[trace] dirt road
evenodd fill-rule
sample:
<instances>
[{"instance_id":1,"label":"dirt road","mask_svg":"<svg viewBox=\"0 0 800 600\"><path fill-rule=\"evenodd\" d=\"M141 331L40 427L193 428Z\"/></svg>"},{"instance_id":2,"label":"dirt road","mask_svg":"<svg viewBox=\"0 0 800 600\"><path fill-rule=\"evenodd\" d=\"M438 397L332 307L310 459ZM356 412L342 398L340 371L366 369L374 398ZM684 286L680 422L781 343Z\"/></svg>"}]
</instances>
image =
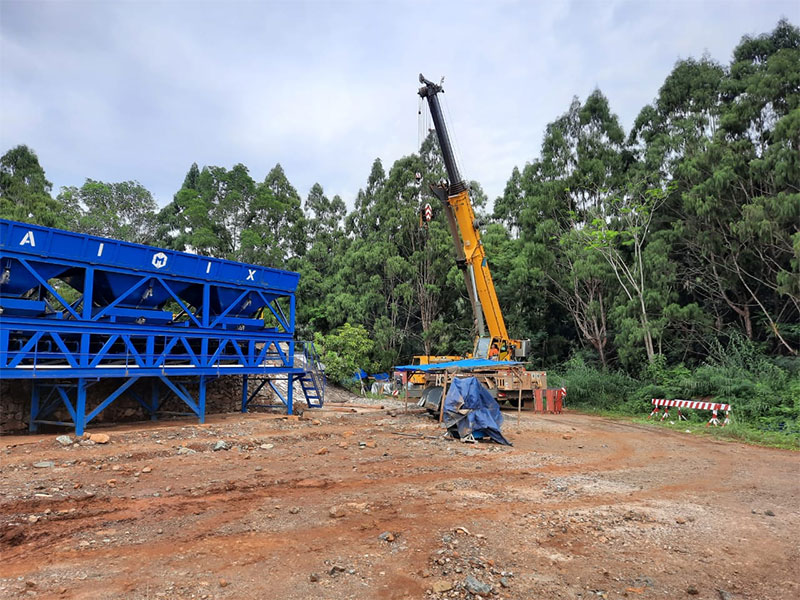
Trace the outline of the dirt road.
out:
<instances>
[{"instance_id":1,"label":"dirt road","mask_svg":"<svg viewBox=\"0 0 800 600\"><path fill-rule=\"evenodd\" d=\"M437 423L424 415L341 409L291 421L264 414L214 416L206 426L187 421L139 424L102 430L110 436L109 443L61 446L55 435L7 437L1 441L0 588L1 598L278 598L282 599L525 598L620 598L788 599L800 597L800 454L746 446L576 414L549 416L524 414L518 427L515 413L507 414L504 432L515 447L464 444L441 438Z\"/></svg>"}]
</instances>

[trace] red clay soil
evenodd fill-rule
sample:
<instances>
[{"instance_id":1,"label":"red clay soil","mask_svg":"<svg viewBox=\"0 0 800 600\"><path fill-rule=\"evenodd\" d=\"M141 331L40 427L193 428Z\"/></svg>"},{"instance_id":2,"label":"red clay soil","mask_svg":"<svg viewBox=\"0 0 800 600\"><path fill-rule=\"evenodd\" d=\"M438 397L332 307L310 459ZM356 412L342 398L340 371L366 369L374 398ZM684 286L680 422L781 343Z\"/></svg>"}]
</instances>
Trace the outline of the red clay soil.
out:
<instances>
[{"instance_id":1,"label":"red clay soil","mask_svg":"<svg viewBox=\"0 0 800 600\"><path fill-rule=\"evenodd\" d=\"M515 446L471 445L443 438L437 422L418 412L337 409L290 420L263 414L213 416L205 426L189 421L146 423L104 429L109 443L61 445L54 434L5 437L0 443L0 598L212 598L249 599L583 598L791 599L800 597L800 455L576 414L548 416L507 413L504 433ZM221 439L229 449L213 450Z\"/></svg>"}]
</instances>

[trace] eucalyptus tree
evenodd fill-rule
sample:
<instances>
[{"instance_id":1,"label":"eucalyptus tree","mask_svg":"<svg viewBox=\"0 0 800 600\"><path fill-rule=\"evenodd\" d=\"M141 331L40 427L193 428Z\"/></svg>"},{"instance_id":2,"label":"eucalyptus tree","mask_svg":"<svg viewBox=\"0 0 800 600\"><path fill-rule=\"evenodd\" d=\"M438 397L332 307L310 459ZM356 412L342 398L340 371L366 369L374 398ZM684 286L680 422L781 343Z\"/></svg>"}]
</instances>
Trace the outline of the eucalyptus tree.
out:
<instances>
[{"instance_id":1,"label":"eucalyptus tree","mask_svg":"<svg viewBox=\"0 0 800 600\"><path fill-rule=\"evenodd\" d=\"M682 195L682 218L683 236L694 263L702 266L707 288L712 290L739 316L747 337L773 341L783 351L796 355L800 341L795 326L800 318L800 292L797 248L800 237L800 168L798 164L798 140L800 133L800 30L782 20L771 33L744 38L734 51L733 61L720 86L719 126L704 151L684 160L674 173L685 190Z\"/></svg>"},{"instance_id":2,"label":"eucalyptus tree","mask_svg":"<svg viewBox=\"0 0 800 600\"><path fill-rule=\"evenodd\" d=\"M586 252L586 246L578 232L594 214L604 214L606 203L624 188L627 155L624 146L624 132L602 93L596 89L582 105L576 97L566 113L547 126L540 159L526 165L517 183L513 174L508 186L507 207L520 206L518 220L525 263L520 261L511 277L558 304L571 318L579 335L595 349L603 365L608 363L609 317L616 289L611 270L600 256ZM496 210L495 217L502 217Z\"/></svg>"},{"instance_id":3,"label":"eucalyptus tree","mask_svg":"<svg viewBox=\"0 0 800 600\"><path fill-rule=\"evenodd\" d=\"M70 199L56 200L51 196L52 184L48 180L35 152L26 145L19 145L8 150L0 159L0 217L48 226L69 228L74 227L78 213L77 206Z\"/></svg>"},{"instance_id":4,"label":"eucalyptus tree","mask_svg":"<svg viewBox=\"0 0 800 600\"><path fill-rule=\"evenodd\" d=\"M110 237L143 244L151 244L156 241L157 219L157 204L149 191L136 181L109 183L89 179L80 187L64 187L58 197L65 204L77 206L80 213L75 228L81 232Z\"/></svg>"}]
</instances>

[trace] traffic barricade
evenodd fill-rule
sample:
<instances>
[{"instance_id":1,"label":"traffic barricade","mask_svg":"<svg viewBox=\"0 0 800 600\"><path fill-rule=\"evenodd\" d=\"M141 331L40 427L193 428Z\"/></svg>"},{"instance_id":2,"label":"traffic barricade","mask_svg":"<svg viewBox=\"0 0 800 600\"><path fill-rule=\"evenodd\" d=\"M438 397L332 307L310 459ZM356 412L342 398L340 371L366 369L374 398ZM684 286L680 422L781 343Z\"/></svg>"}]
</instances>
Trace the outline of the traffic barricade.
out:
<instances>
[{"instance_id":1,"label":"traffic barricade","mask_svg":"<svg viewBox=\"0 0 800 600\"><path fill-rule=\"evenodd\" d=\"M652 399L653 408L648 418L652 418L658 414L663 407L663 414L660 420L662 421L669 417L669 411L670 407L676 407L678 415L678 420L688 420L681 411L681 408L685 408L703 410L712 410L712 416L706 424L707 427L711 425L718 426L724 426L730 423L731 405L729 404L704 401L699 401L675 399ZM725 411L725 417L722 423L720 423L719 416L719 411Z\"/></svg>"}]
</instances>

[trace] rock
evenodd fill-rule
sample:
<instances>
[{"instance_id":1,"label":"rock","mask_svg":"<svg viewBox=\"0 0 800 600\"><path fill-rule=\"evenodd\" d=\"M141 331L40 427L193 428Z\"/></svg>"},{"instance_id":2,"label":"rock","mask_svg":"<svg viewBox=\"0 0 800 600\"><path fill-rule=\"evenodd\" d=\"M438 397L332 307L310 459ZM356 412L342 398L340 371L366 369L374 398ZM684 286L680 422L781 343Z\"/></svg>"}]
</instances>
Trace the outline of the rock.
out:
<instances>
[{"instance_id":1,"label":"rock","mask_svg":"<svg viewBox=\"0 0 800 600\"><path fill-rule=\"evenodd\" d=\"M487 596L492 593L493 587L492 585L486 584L480 581L471 575L468 575L465 579L463 583L464 588L469 592L475 595L482 596Z\"/></svg>"},{"instance_id":2,"label":"rock","mask_svg":"<svg viewBox=\"0 0 800 600\"><path fill-rule=\"evenodd\" d=\"M117 480L115 479L110 479L106 482L109 487L115 487L117 483Z\"/></svg>"},{"instance_id":3,"label":"rock","mask_svg":"<svg viewBox=\"0 0 800 600\"><path fill-rule=\"evenodd\" d=\"M223 579L220 579L219 582L220 587L224 587L223 588L228 586L228 584L227 580Z\"/></svg>"},{"instance_id":4,"label":"rock","mask_svg":"<svg viewBox=\"0 0 800 600\"><path fill-rule=\"evenodd\" d=\"M231 446L229 446L231 445L223 440L220 440L216 442L216 443L213 447L213 451L229 450Z\"/></svg>"},{"instance_id":5,"label":"rock","mask_svg":"<svg viewBox=\"0 0 800 600\"><path fill-rule=\"evenodd\" d=\"M768 509L764 511L764 514L767 516L774 517L775 515L775 513L770 509Z\"/></svg>"},{"instance_id":6,"label":"rock","mask_svg":"<svg viewBox=\"0 0 800 600\"><path fill-rule=\"evenodd\" d=\"M145 466L141 471L143 473L150 473L152 470L153 469L149 466Z\"/></svg>"},{"instance_id":7,"label":"rock","mask_svg":"<svg viewBox=\"0 0 800 600\"><path fill-rule=\"evenodd\" d=\"M187 455L196 454L196 451L192 449L185 447L181 446L177 451L178 456L179 455Z\"/></svg>"},{"instance_id":8,"label":"rock","mask_svg":"<svg viewBox=\"0 0 800 600\"><path fill-rule=\"evenodd\" d=\"M299 488L324 488L327 484L326 480L318 479L304 479L299 481L295 485Z\"/></svg>"},{"instance_id":9,"label":"rock","mask_svg":"<svg viewBox=\"0 0 800 600\"><path fill-rule=\"evenodd\" d=\"M332 506L329 510L329 517L334 518L340 518L344 517L346 513L344 509L340 506Z\"/></svg>"},{"instance_id":10,"label":"rock","mask_svg":"<svg viewBox=\"0 0 800 600\"><path fill-rule=\"evenodd\" d=\"M370 440L365 443L366 447L371 448L376 448L377 444L374 440Z\"/></svg>"},{"instance_id":11,"label":"rock","mask_svg":"<svg viewBox=\"0 0 800 600\"><path fill-rule=\"evenodd\" d=\"M347 570L343 567L338 565L333 565L329 571L330 576L335 576L339 573L343 573Z\"/></svg>"},{"instance_id":12,"label":"rock","mask_svg":"<svg viewBox=\"0 0 800 600\"><path fill-rule=\"evenodd\" d=\"M434 581L432 587L432 591L435 593L443 593L452 590L453 587L451 583L445 580Z\"/></svg>"},{"instance_id":13,"label":"rock","mask_svg":"<svg viewBox=\"0 0 800 600\"><path fill-rule=\"evenodd\" d=\"M501 577L499 581L500 585L504 588L508 588L510 584L509 583L508 579L505 577Z\"/></svg>"},{"instance_id":14,"label":"rock","mask_svg":"<svg viewBox=\"0 0 800 600\"><path fill-rule=\"evenodd\" d=\"M698 595L699 593L698 589L695 586L691 585L687 588L687 594L692 595Z\"/></svg>"},{"instance_id":15,"label":"rock","mask_svg":"<svg viewBox=\"0 0 800 600\"><path fill-rule=\"evenodd\" d=\"M290 514L297 514L300 512L300 508L298 507L293 507L289 509Z\"/></svg>"},{"instance_id":16,"label":"rock","mask_svg":"<svg viewBox=\"0 0 800 600\"><path fill-rule=\"evenodd\" d=\"M316 455L323 455L328 453L328 451L327 447L322 447L315 452Z\"/></svg>"},{"instance_id":17,"label":"rock","mask_svg":"<svg viewBox=\"0 0 800 600\"><path fill-rule=\"evenodd\" d=\"M103 433L94 433L89 435L89 440L97 444L107 444L110 440L110 435Z\"/></svg>"},{"instance_id":18,"label":"rock","mask_svg":"<svg viewBox=\"0 0 800 600\"><path fill-rule=\"evenodd\" d=\"M389 531L385 531L378 536L380 540L389 542L393 542L395 539L395 535Z\"/></svg>"},{"instance_id":19,"label":"rock","mask_svg":"<svg viewBox=\"0 0 800 600\"><path fill-rule=\"evenodd\" d=\"M561 439L568 440L572 439L573 436L570 434L563 434Z\"/></svg>"},{"instance_id":20,"label":"rock","mask_svg":"<svg viewBox=\"0 0 800 600\"><path fill-rule=\"evenodd\" d=\"M34 515L30 515L28 518L28 522L33 523L34 523L38 522L39 518L38 516Z\"/></svg>"},{"instance_id":21,"label":"rock","mask_svg":"<svg viewBox=\"0 0 800 600\"><path fill-rule=\"evenodd\" d=\"M72 445L73 441L70 436L66 435L63 435L56 437L56 442L62 445L63 446L67 446Z\"/></svg>"},{"instance_id":22,"label":"rock","mask_svg":"<svg viewBox=\"0 0 800 600\"><path fill-rule=\"evenodd\" d=\"M269 450L273 448L274 448L274 444L268 443L263 443L265 444L261 444L259 447L264 450Z\"/></svg>"},{"instance_id":23,"label":"rock","mask_svg":"<svg viewBox=\"0 0 800 600\"><path fill-rule=\"evenodd\" d=\"M263 467L261 466L256 466L255 469L256 472L258 472L262 471Z\"/></svg>"},{"instance_id":24,"label":"rock","mask_svg":"<svg viewBox=\"0 0 800 600\"><path fill-rule=\"evenodd\" d=\"M311 573L309 576L309 581L312 582L318 582L319 580L319 575L316 573Z\"/></svg>"},{"instance_id":25,"label":"rock","mask_svg":"<svg viewBox=\"0 0 800 600\"><path fill-rule=\"evenodd\" d=\"M54 466L54 461L41 461L33 464L34 469L35 468L50 468Z\"/></svg>"},{"instance_id":26,"label":"rock","mask_svg":"<svg viewBox=\"0 0 800 600\"><path fill-rule=\"evenodd\" d=\"M321 421L317 419L313 419L312 421L312 425L316 426L320 426L321 425Z\"/></svg>"},{"instance_id":27,"label":"rock","mask_svg":"<svg viewBox=\"0 0 800 600\"><path fill-rule=\"evenodd\" d=\"M680 517L680 516L676 518L676 523L679 524L684 524L688 521L683 517Z\"/></svg>"}]
</instances>

